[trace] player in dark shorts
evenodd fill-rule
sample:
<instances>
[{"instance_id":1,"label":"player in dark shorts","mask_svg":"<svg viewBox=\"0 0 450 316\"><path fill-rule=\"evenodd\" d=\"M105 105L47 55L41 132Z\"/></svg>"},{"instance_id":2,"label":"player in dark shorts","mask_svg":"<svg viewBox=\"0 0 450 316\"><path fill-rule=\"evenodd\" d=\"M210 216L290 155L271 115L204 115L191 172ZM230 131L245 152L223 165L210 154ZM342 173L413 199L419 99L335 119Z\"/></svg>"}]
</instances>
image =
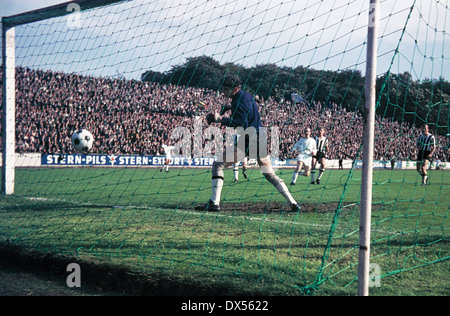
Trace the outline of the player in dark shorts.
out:
<instances>
[{"instance_id":1,"label":"player in dark shorts","mask_svg":"<svg viewBox=\"0 0 450 316\"><path fill-rule=\"evenodd\" d=\"M429 132L429 127L426 123L423 128L423 134L418 137L417 144L418 153L417 160L417 170L422 177L422 185L428 185L428 180L427 169L432 160L432 157L435 151L436 145L435 141L435 137Z\"/></svg>"},{"instance_id":2,"label":"player in dark shorts","mask_svg":"<svg viewBox=\"0 0 450 316\"><path fill-rule=\"evenodd\" d=\"M311 176L311 184L315 183L320 184L320 180L325 170L326 166L326 153L328 150L328 139L325 135L325 130L322 126L319 130L319 136L315 136L317 152L315 156L313 156ZM317 179L315 179L316 171L316 166L318 162L320 165L319 173Z\"/></svg>"}]
</instances>

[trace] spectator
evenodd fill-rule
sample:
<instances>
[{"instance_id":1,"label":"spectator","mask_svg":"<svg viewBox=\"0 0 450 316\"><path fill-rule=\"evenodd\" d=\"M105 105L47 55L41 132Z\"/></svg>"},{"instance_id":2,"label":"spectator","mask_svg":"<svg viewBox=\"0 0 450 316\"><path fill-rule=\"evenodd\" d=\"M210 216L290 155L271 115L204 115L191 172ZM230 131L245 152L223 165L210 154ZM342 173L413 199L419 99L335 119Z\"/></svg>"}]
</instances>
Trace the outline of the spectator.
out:
<instances>
[{"instance_id":1,"label":"spectator","mask_svg":"<svg viewBox=\"0 0 450 316\"><path fill-rule=\"evenodd\" d=\"M193 134L194 118L196 114L214 109L218 109L227 102L214 91L200 88L176 86L130 80L93 77L16 67L16 143L18 152L61 153L69 153L73 150L70 143L71 135L76 129L87 128L95 137L93 152L107 154L123 154L160 155L159 146L163 140L170 136L175 127L182 126L189 128ZM280 103L271 98L266 100L260 98L260 112L263 125L269 127L278 127L280 132L280 158L286 159L304 126L315 128L320 125L328 131L328 137L333 144L328 153L328 159L337 159L341 156L356 157L360 155L363 131L363 117L357 112L350 112L334 103L324 104L318 101L300 104L288 102ZM384 157L391 157L396 160L414 160L418 153L414 144L421 131L404 122L400 123L387 118L377 116L375 128L375 159L380 160ZM441 136L436 136L437 146L434 158L446 161L447 140Z\"/></svg>"}]
</instances>

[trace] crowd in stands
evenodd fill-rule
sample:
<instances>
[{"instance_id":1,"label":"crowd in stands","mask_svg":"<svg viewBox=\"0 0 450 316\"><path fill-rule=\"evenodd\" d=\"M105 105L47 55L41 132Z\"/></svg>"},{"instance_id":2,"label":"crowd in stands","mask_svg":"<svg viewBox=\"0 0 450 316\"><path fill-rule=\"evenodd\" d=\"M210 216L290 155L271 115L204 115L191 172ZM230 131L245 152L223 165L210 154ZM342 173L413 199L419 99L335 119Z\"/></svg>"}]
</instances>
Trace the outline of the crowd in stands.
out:
<instances>
[{"instance_id":1,"label":"crowd in stands","mask_svg":"<svg viewBox=\"0 0 450 316\"><path fill-rule=\"evenodd\" d=\"M17 67L16 72L16 144L18 152L63 153L72 153L71 136L76 129L87 128L94 136L95 140L92 153L114 154L158 155L163 153L161 146L164 140L169 139L174 128L182 126L193 132L195 118L215 109L219 109L229 102L216 92L204 89L113 78L101 78ZM329 159L354 159L362 155L363 118L359 112L351 112L335 104L323 104L319 102L296 104L288 101L280 103L273 100L258 99L264 127L278 127L280 132L280 157L289 159L292 147L301 136L306 126L311 127L314 132L321 126L325 128L330 141ZM375 160L414 160L417 154L415 142L422 131L405 123L399 123L386 118L377 117L375 137ZM438 144L435 158L446 162L446 147L449 140L437 135L436 140ZM203 119L204 128L208 127Z\"/></svg>"}]
</instances>

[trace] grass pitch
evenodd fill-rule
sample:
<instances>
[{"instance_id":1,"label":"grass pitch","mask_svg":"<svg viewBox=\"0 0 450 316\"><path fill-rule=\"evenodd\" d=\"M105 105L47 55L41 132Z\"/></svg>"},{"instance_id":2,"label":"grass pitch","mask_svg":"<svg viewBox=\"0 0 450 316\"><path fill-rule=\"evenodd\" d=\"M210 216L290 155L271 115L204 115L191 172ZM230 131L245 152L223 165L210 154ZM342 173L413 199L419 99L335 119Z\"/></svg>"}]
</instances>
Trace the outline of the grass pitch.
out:
<instances>
[{"instance_id":1,"label":"grass pitch","mask_svg":"<svg viewBox=\"0 0 450 316\"><path fill-rule=\"evenodd\" d=\"M207 202L211 194L209 169L172 169L167 173L154 169L132 168L32 168L16 170L16 195L2 196L0 202L0 236L2 240L45 253L54 253L85 260L103 262L162 279L170 279L203 290L208 294L237 294L292 295L314 291L326 295L356 294L357 280L360 184L360 171L330 170L325 173L320 185L309 185L309 178L299 177L296 186L290 187L292 194L302 205L302 212L292 213L282 197L263 177L258 169L249 169L249 182L241 176L239 183L233 183L232 170L226 170L221 213L196 212L193 207ZM382 295L448 295L448 247L449 178L448 171L430 171L430 185L422 187L417 172L404 170L374 170L372 225L372 262L380 267L381 287L373 287L370 293ZM284 169L276 171L286 183L290 183L292 170ZM426 285L421 274L426 273Z\"/></svg>"}]
</instances>

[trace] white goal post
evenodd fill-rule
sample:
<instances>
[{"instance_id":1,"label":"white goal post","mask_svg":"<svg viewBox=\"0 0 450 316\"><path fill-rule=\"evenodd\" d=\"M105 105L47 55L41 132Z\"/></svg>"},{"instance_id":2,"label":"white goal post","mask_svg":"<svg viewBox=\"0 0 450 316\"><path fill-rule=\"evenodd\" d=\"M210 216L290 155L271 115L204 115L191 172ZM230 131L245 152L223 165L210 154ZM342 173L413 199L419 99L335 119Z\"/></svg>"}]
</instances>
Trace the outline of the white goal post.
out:
<instances>
[{"instance_id":1,"label":"white goal post","mask_svg":"<svg viewBox=\"0 0 450 316\"><path fill-rule=\"evenodd\" d=\"M75 0L45 8L7 17L3 17L1 22L2 34L2 60L3 82L3 98L2 102L3 106L2 121L2 162L2 192L7 195L14 194L15 174L15 26L17 26L51 18L59 17L73 13L74 4L77 10L84 11L98 7L122 2L131 0Z\"/></svg>"},{"instance_id":2,"label":"white goal post","mask_svg":"<svg viewBox=\"0 0 450 316\"><path fill-rule=\"evenodd\" d=\"M7 27L2 22L2 50L3 84L3 95L2 132L2 191L6 194L14 194L15 168L15 31L14 27Z\"/></svg>"},{"instance_id":3,"label":"white goal post","mask_svg":"<svg viewBox=\"0 0 450 316\"><path fill-rule=\"evenodd\" d=\"M369 18L368 25L368 38L367 55L366 72L365 91L366 97L365 101L364 118L363 160L361 190L361 201L360 222L359 243L360 247L359 251L358 280L358 296L368 296L369 292L369 282L370 252L371 236L372 192L374 146L375 124L376 88L377 52L379 0L370 0Z\"/></svg>"}]
</instances>

